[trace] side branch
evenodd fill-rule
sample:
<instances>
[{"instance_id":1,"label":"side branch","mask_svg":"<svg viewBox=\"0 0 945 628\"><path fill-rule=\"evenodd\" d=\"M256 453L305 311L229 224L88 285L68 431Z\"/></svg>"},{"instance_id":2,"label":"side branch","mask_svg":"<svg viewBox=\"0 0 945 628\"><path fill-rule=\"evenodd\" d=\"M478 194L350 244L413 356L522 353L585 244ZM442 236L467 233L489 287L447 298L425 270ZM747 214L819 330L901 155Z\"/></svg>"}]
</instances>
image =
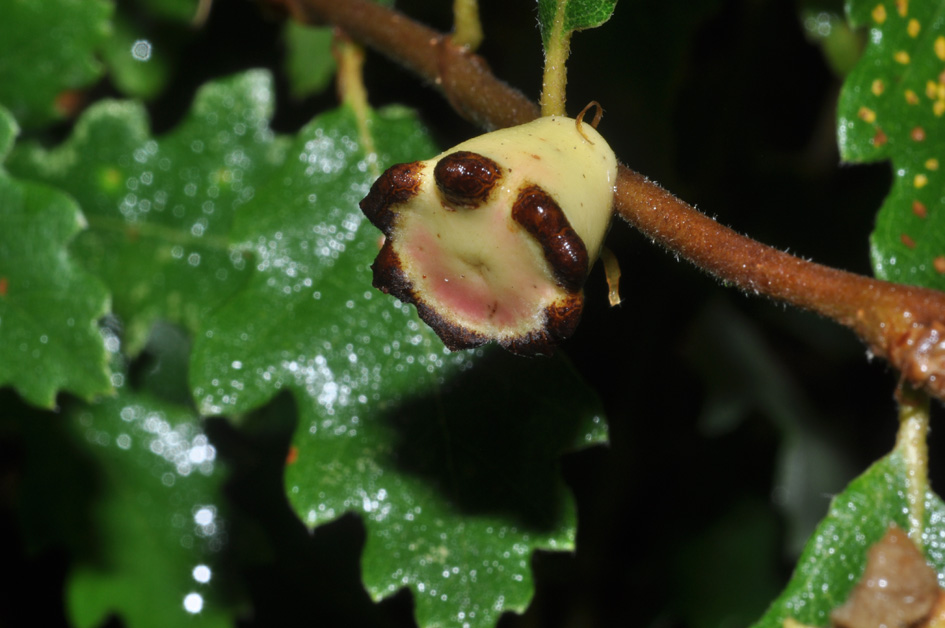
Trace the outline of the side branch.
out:
<instances>
[{"instance_id":1,"label":"side branch","mask_svg":"<svg viewBox=\"0 0 945 628\"><path fill-rule=\"evenodd\" d=\"M864 340L873 354L887 359L914 385L945 401L945 293L881 281L805 261L741 235L715 222L635 171L620 166L615 197L615 213L649 237L722 280L752 293L761 294L822 314L854 330ZM352 37L398 61L440 89L459 113L488 129L519 125L538 117L538 107L519 92L496 78L481 58L451 43L448 37L419 24L397 12L363 0L269 0L286 5L295 16L313 22L323 21L341 27Z\"/></svg>"}]
</instances>

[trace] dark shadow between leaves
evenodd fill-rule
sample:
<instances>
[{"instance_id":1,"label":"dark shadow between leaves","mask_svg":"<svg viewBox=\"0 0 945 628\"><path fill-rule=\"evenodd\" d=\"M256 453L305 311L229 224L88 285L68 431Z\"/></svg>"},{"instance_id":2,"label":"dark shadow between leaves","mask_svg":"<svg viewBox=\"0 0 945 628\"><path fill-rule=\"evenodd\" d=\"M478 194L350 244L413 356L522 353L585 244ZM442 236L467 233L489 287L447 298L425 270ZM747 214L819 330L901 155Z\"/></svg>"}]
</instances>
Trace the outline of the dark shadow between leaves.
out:
<instances>
[{"instance_id":1,"label":"dark shadow between leaves","mask_svg":"<svg viewBox=\"0 0 945 628\"><path fill-rule=\"evenodd\" d=\"M366 532L359 518L350 512L310 532L293 512L286 498L283 477L286 456L297 419L297 410L292 395L286 392L246 416L238 428L225 419L215 417L207 423L207 432L231 470L225 491L231 508L225 573L239 575L239 580L251 602L251 611L238 622L240 627L295 625L305 616L323 625L372 626L383 628L414 627L412 598L405 592L378 605L372 602L361 582L359 557L363 548Z\"/></svg>"},{"instance_id":2,"label":"dark shadow between leaves","mask_svg":"<svg viewBox=\"0 0 945 628\"><path fill-rule=\"evenodd\" d=\"M450 380L433 394L403 402L382 417L395 431L390 464L404 472L426 479L462 512L469 514L502 514L535 529L548 530L555 526L561 516L566 487L559 472L560 455L579 446L585 437L581 434L593 417L603 417L600 402L563 357L531 359L512 356L496 349L489 352L474 368Z\"/></svg>"}]
</instances>

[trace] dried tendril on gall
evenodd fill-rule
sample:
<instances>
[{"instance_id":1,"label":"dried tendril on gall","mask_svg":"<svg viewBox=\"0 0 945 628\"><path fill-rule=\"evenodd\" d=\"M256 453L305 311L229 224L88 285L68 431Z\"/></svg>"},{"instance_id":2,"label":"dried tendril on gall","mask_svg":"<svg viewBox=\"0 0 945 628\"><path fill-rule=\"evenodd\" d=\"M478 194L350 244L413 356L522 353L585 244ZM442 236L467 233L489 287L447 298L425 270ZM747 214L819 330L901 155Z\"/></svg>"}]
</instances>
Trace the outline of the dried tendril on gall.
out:
<instances>
[{"instance_id":1,"label":"dried tendril on gall","mask_svg":"<svg viewBox=\"0 0 945 628\"><path fill-rule=\"evenodd\" d=\"M617 168L616 156L596 129L601 107L593 102L575 119L554 115L470 139L430 160L394 165L377 180L360 206L365 214L386 236L373 267L375 287L417 307L418 313L452 351L475 347L494 340L515 354L551 354L555 346L574 332L583 308L583 285L610 225ZM593 124L583 122L583 115L592 105L599 108Z\"/></svg>"}]
</instances>

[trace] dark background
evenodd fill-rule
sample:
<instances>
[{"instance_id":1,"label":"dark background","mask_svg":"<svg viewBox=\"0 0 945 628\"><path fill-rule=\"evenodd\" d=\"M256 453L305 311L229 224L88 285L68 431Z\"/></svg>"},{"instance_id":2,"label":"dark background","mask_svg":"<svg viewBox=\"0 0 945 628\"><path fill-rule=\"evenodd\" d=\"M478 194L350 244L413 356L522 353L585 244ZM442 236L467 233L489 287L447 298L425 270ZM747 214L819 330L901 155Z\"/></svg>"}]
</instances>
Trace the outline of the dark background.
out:
<instances>
[{"instance_id":1,"label":"dark background","mask_svg":"<svg viewBox=\"0 0 945 628\"><path fill-rule=\"evenodd\" d=\"M594 270L588 283L585 321L564 350L606 405L612 443L564 457L561 470L579 502L578 550L574 555L538 553L533 560L537 583L536 600L524 616L505 615L500 626L743 626L757 618L786 582L801 539L827 508L830 495L892 448L896 428L895 375L880 361L871 362L853 334L828 321L726 287L622 224L615 224L607 242L622 263L624 305L609 308L602 271ZM575 34L569 66L569 110L574 113L593 99L606 109L600 128L621 160L721 222L764 242L825 264L869 274L868 239L874 216L891 182L888 165L840 165L834 138L834 107L841 80L828 67L819 47L806 38L799 3L777 0L621 0L613 19L598 30ZM210 423L211 437L236 470L228 491L235 508L254 524L232 530L237 555L254 534L266 534L271 554L249 567L236 555L253 609L242 625L413 626L411 595L404 591L375 606L360 586L357 564L365 529L352 514L308 534L287 508L281 490L281 471L291 426L283 424L250 438L219 422ZM275 130L290 133L336 101L332 90L301 102L291 100L282 67L281 19L248 0L218 0L204 29L192 34L168 91L149 106L157 134L172 127L184 114L197 87L209 79L252 67L270 67L280 87ZM542 55L534 2L481 0L486 40L481 50L497 75L537 99L540 90ZM403 103L415 108L444 149L476 133L436 92L391 62L371 53L365 79L372 104ZM28 555L24 550L12 560L25 574L51 582L43 608L52 625L62 621L61 583L68 563L65 555ZM399 0L400 10L440 30L450 30L450 1ZM807 446L783 468L813 476L803 504L788 503L781 465L788 445L798 439ZM932 484L942 486L941 444L932 431ZM10 512L3 511L2 532L15 539L19 534ZM4 466L8 476L20 465L14 447ZM292 402L282 398L266 411L277 417ZM26 595L14 586L5 596ZM943 412L936 401L932 422ZM109 94L107 82L95 89Z\"/></svg>"}]
</instances>

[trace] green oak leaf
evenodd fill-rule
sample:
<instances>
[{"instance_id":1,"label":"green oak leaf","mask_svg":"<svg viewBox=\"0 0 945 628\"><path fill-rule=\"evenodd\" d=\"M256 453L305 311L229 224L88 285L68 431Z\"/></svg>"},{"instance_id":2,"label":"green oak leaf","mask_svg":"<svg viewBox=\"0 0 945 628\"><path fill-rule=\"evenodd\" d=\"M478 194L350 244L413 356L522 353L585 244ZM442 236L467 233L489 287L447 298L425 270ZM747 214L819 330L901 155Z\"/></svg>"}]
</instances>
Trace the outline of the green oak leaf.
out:
<instances>
[{"instance_id":1,"label":"green oak leaf","mask_svg":"<svg viewBox=\"0 0 945 628\"><path fill-rule=\"evenodd\" d=\"M70 193L81 203L91 228L76 239L73 251L85 266L106 282L113 294L114 310L126 325L125 340L129 353L138 353L154 321L161 318L195 331L209 311L230 297L244 282L248 273L243 255L231 248L228 235L235 211L252 198L258 185L267 181L284 156L285 143L268 128L273 102L272 80L266 72L253 71L206 85L199 91L189 115L173 132L156 139L151 136L142 106L132 102L102 102L89 109L79 120L70 139L51 151L32 145L17 151L10 159L10 171L54 185Z\"/></svg>"},{"instance_id":2,"label":"green oak leaf","mask_svg":"<svg viewBox=\"0 0 945 628\"><path fill-rule=\"evenodd\" d=\"M96 50L108 36L113 4L104 0L44 0L40 2L14 0L3 3L3 18L0 22L0 105L7 106L23 127L37 127L69 114L75 109L76 99L70 96L70 91L85 88L101 76L102 67L95 57Z\"/></svg>"},{"instance_id":3,"label":"green oak leaf","mask_svg":"<svg viewBox=\"0 0 945 628\"><path fill-rule=\"evenodd\" d=\"M296 98L302 98L320 92L328 86L336 70L336 64L331 52L333 33L331 27L313 27L291 20L286 22L283 31L283 38L286 50L284 65L292 96Z\"/></svg>"},{"instance_id":4,"label":"green oak leaf","mask_svg":"<svg viewBox=\"0 0 945 628\"><path fill-rule=\"evenodd\" d=\"M574 541L574 504L555 472L556 457L566 449L603 441L607 437L597 401L563 361L529 361L483 351L451 354L412 309L372 289L370 266L378 250L380 233L367 222L357 206L380 170L396 162L428 157L436 151L412 115L396 107L371 115L366 122L380 156L366 155L354 111L344 107L317 117L299 133L282 170L239 213L232 236L254 255L255 273L243 290L210 316L195 342L190 373L193 394L204 413L241 414L259 406L283 389L292 391L300 412L285 478L290 503L309 527L328 522L351 510L361 514L369 534L361 564L366 588L378 600L406 586L414 591L417 620L423 626L493 623L504 610L523 610L534 592L528 563L535 548L571 549Z\"/></svg>"},{"instance_id":5,"label":"green oak leaf","mask_svg":"<svg viewBox=\"0 0 945 628\"><path fill-rule=\"evenodd\" d=\"M838 106L838 140L842 159L853 162L892 160L894 186L879 212L870 243L874 271L878 277L902 283L945 289L945 160L942 151L945 141L945 6L942 2L905 2L869 0L852 0L848 5L849 20L855 25L869 27L869 42L861 59L844 84Z\"/></svg>"},{"instance_id":6,"label":"green oak leaf","mask_svg":"<svg viewBox=\"0 0 945 628\"><path fill-rule=\"evenodd\" d=\"M77 628L100 626L112 614L118 614L129 628L162 628L168 626L231 626L233 618L220 599L217 559L227 537L221 509L221 469L214 449L203 432L200 418L189 408L162 401L143 393L121 388L117 396L92 405L74 406L67 417L77 442L97 464L97 490L90 516L96 534L90 555L74 564L67 581L66 594L67 612Z\"/></svg>"},{"instance_id":7,"label":"green oak leaf","mask_svg":"<svg viewBox=\"0 0 945 628\"><path fill-rule=\"evenodd\" d=\"M75 202L63 193L46 185L17 179L0 169L0 352L0 385L12 384L25 399L40 406L53 407L58 390L68 391L86 399L111 391L106 349L98 330L98 321L108 310L108 296L105 288L98 280L82 270L66 255L66 245L85 225L85 220ZM0 106L0 162L10 149L17 133L17 125L8 112Z\"/></svg>"},{"instance_id":8,"label":"green oak leaf","mask_svg":"<svg viewBox=\"0 0 945 628\"><path fill-rule=\"evenodd\" d=\"M812 535L802 553L790 583L753 628L780 628L788 617L810 626L829 626L829 613L845 602L865 567L869 548L881 539L890 524L894 523L908 530L907 477L901 453L895 452L877 462L833 499L828 514ZM942 580L945 572L945 505L939 497L929 490L925 498L925 524L923 538L925 555Z\"/></svg>"},{"instance_id":9,"label":"green oak leaf","mask_svg":"<svg viewBox=\"0 0 945 628\"><path fill-rule=\"evenodd\" d=\"M564 14L561 27L565 33L597 27L608 21L614 12L618 0L538 0L538 17L544 45L546 49L555 27L555 18L558 11L563 10Z\"/></svg>"},{"instance_id":10,"label":"green oak leaf","mask_svg":"<svg viewBox=\"0 0 945 628\"><path fill-rule=\"evenodd\" d=\"M175 60L177 45L172 44L164 38L162 32L139 24L128 15L126 10L120 8L113 21L112 34L102 46L104 60L108 66L111 79L121 92L127 95L145 99L153 97L164 87L172 71L171 62Z\"/></svg>"}]
</instances>

